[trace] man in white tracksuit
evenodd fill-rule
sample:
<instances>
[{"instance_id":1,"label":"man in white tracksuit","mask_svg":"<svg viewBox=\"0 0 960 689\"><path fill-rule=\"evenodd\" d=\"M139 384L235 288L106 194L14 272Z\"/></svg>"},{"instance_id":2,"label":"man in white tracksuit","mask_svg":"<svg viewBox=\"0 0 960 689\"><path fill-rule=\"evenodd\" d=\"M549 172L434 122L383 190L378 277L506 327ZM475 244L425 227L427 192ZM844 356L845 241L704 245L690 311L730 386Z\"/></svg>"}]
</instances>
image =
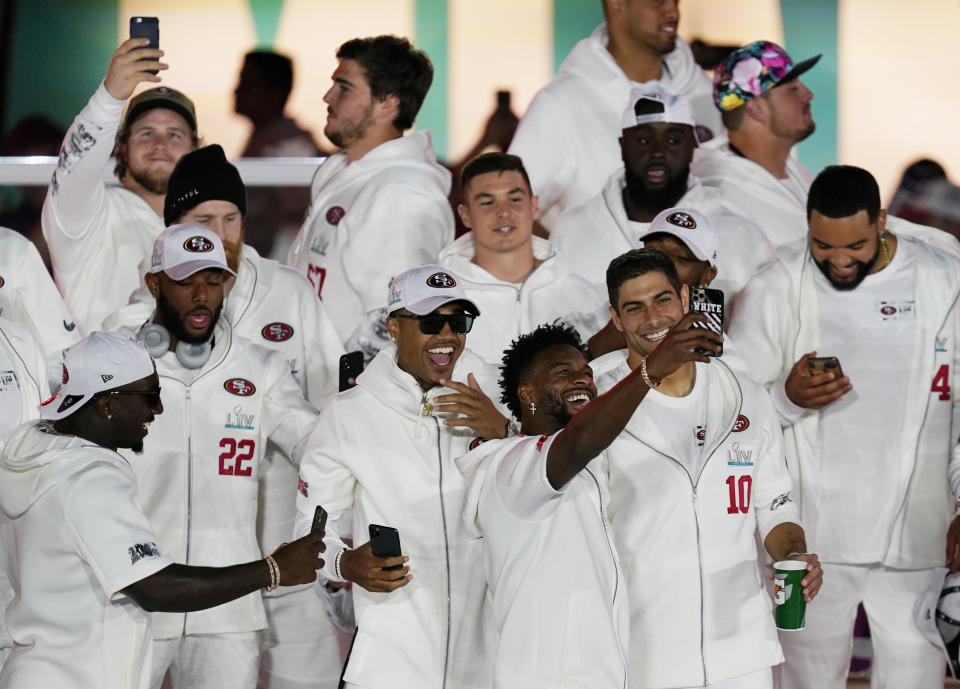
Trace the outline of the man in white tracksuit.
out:
<instances>
[{"instance_id":1,"label":"man in white tracksuit","mask_svg":"<svg viewBox=\"0 0 960 689\"><path fill-rule=\"evenodd\" d=\"M323 577L334 582L353 581L357 628L343 677L347 687L420 687L425 689L490 687L490 640L486 638L483 608L485 581L479 564L483 542L468 534L461 518L467 485L453 461L466 453L472 437L503 438L508 422L478 390L495 388L496 371L463 346L477 312L453 274L434 264L405 271L391 283L387 327L396 344L382 350L358 378L356 387L337 395L321 413L301 462L297 533L307 532L317 504L329 511ZM374 557L367 535L370 525L397 528L403 556ZM467 382L477 392L482 407L472 411L443 404L452 398L445 388L461 391ZM348 548L331 525L342 511L353 508L353 548ZM446 409L468 414L465 418L451 418Z\"/></svg>"},{"instance_id":2,"label":"man in white tracksuit","mask_svg":"<svg viewBox=\"0 0 960 689\"><path fill-rule=\"evenodd\" d=\"M164 214L167 224L191 223L212 229L223 242L228 264L238 275L226 281L224 315L237 335L283 354L307 401L321 409L336 390L339 358L344 351L322 304L305 278L293 269L261 256L244 241L246 206L245 188L236 168L227 161L220 145L211 145L183 155L169 178ZM341 658L336 632L316 594L308 587L278 589L263 596L270 630L264 644L260 666L263 682L275 689L293 689L297 687L335 687L339 681ZM259 473L258 540L265 555L290 538L296 515L297 464L274 444L268 444ZM138 326L151 317L156 301L145 287L131 296L131 303L106 320L105 327ZM324 589L317 589L320 594L348 597L348 591L334 594Z\"/></svg>"},{"instance_id":3,"label":"man in white tracksuit","mask_svg":"<svg viewBox=\"0 0 960 689\"><path fill-rule=\"evenodd\" d=\"M15 231L0 226L0 317L19 323L28 328L47 354L58 352L80 340L74 320L46 269L36 248L31 241Z\"/></svg>"},{"instance_id":4,"label":"man in white tracksuit","mask_svg":"<svg viewBox=\"0 0 960 689\"><path fill-rule=\"evenodd\" d=\"M785 434L787 455L804 524L823 556L830 586L806 618L806 630L782 635L786 662L782 675L783 687L844 687L852 650L851 632L858 604L863 603L869 621L874 652L871 684L876 687L942 687L945 659L913 626L913 604L938 574L942 581L945 553L953 564L960 523L951 521L960 487L960 469L955 458L960 406L956 404L960 282L960 259L927 237L947 234L885 217L876 182L867 170L833 165L820 174L809 189L809 239L784 248L779 262L766 267L744 293L731 329L757 380L768 387ZM842 374L810 370L810 358L818 355L838 358Z\"/></svg>"},{"instance_id":5,"label":"man in white tracksuit","mask_svg":"<svg viewBox=\"0 0 960 689\"><path fill-rule=\"evenodd\" d=\"M304 399L285 357L238 336L221 314L224 272L231 275L219 237L210 230L192 225L178 225L164 230L155 243L151 272L144 277L157 302L155 314L136 333L155 358L163 389L164 415L154 424L154 431L145 444L146 461L135 464L145 510L164 550L189 564L218 566L238 556L259 556L256 528L260 466L269 441L296 462L317 414ZM260 594L256 593L207 611L187 614L157 614L153 620L156 656L150 685L158 688L168 667L174 687L254 687L257 682L259 643L257 631L267 626Z\"/></svg>"},{"instance_id":6,"label":"man in white tracksuit","mask_svg":"<svg viewBox=\"0 0 960 689\"><path fill-rule=\"evenodd\" d=\"M124 447L140 453L150 423L163 412L159 379L153 362L143 345L120 335L97 332L70 348L63 359L61 392L40 406L42 420L26 422L7 437L0 451L0 527L14 534L2 555L17 594L8 610L9 628L16 647L0 673L0 688L9 689L68 686L83 689L147 689L151 664L151 610L187 611L208 608L266 588L310 582L321 563L322 534L315 533L278 549L268 557L226 567L191 567L178 564L158 546L158 537L141 509L136 477L130 463L116 451Z\"/></svg>"},{"instance_id":7,"label":"man in white tracksuit","mask_svg":"<svg viewBox=\"0 0 960 689\"><path fill-rule=\"evenodd\" d=\"M564 209L583 203L599 191L605 181L621 165L620 153L615 143L620 131L620 117L628 103L632 87L658 82L670 91L683 95L692 105L702 141L722 133L723 127L717 112L712 106L710 80L695 62L688 45L677 34L679 15L677 0L604 0L605 23L576 45L561 65L557 76L538 92L521 121L508 151L522 158L530 174L534 191L541 200L541 224L550 231Z\"/></svg>"},{"instance_id":8,"label":"man in white tracksuit","mask_svg":"<svg viewBox=\"0 0 960 689\"><path fill-rule=\"evenodd\" d=\"M717 140L702 147L695 158L693 170L705 185L718 188L737 213L752 219L776 249L806 236L806 194L813 176L792 155L793 146L813 134L815 128L810 105L814 95L798 78L817 63L819 55L795 64L783 48L769 41L757 41L732 53L714 72L714 101L727 128L728 141Z\"/></svg>"},{"instance_id":9,"label":"man in white tracksuit","mask_svg":"<svg viewBox=\"0 0 960 689\"><path fill-rule=\"evenodd\" d=\"M581 341L575 330L563 324L547 324L517 338L505 354L500 384L505 403L521 422L521 437L486 442L456 462L470 484L464 515L469 532L484 539L484 562L498 637L494 661L494 686L517 688L572 686L626 689L629 616L627 593L607 517L609 503L604 450L620 433L649 389L638 371L599 399ZM655 374L667 375L683 363L699 357L691 348L715 345L719 337L702 329L686 331L657 352L650 366Z\"/></svg>"},{"instance_id":10,"label":"man in white tracksuit","mask_svg":"<svg viewBox=\"0 0 960 689\"><path fill-rule=\"evenodd\" d=\"M806 560L808 570L801 582L806 600L814 598L822 580L817 555L806 552L806 542L791 495L792 485L783 457L782 434L765 390L745 376L738 376L721 361L700 356L662 379L647 370L647 357L705 317L688 313L688 289L680 283L670 258L656 249L630 250L612 262L607 274L613 318L630 346L593 361L599 391L607 390L638 368L651 390L620 435L608 448L611 520L630 595L630 686L642 689L717 687L725 689L758 689L772 687L771 667L782 660L768 595L761 578L755 536L774 559Z\"/></svg>"},{"instance_id":11,"label":"man in white tracksuit","mask_svg":"<svg viewBox=\"0 0 960 689\"><path fill-rule=\"evenodd\" d=\"M433 70L428 57L405 40L390 35L347 41L338 50L339 65L332 76L334 83L324 97L329 112L324 134L343 150L323 162L313 179L309 214L291 248L287 263L308 277L325 306L347 351L363 350L368 362L382 346L389 343L384 324L386 303L384 299L390 279L408 268L435 260L441 248L454 238L454 221L449 203L450 173L437 163L428 132L403 135L412 125L432 81Z\"/></svg>"},{"instance_id":12,"label":"man in white tracksuit","mask_svg":"<svg viewBox=\"0 0 960 689\"><path fill-rule=\"evenodd\" d=\"M152 88L133 97L124 115L124 104L140 82L160 82L160 78L148 70L166 70L168 65L148 59L161 57L162 51L146 48L148 38L127 39L115 52L105 78L68 130L43 208L42 229L49 248L57 284L82 334L99 329L104 318L125 303L128 296L140 284L139 263L149 256L154 239L163 230L162 213L167 180L179 157L197 146L196 119L193 103L184 95L166 87ZM121 186L106 185L103 179L113 153L118 161L115 170Z\"/></svg>"},{"instance_id":13,"label":"man in white tracksuit","mask_svg":"<svg viewBox=\"0 0 960 689\"><path fill-rule=\"evenodd\" d=\"M773 248L747 216L734 213L717 190L705 186L689 171L696 147L693 113L685 100L654 84L635 89L623 114L618 141L623 167L609 178L601 191L581 205L568 209L560 216L550 236L563 270L576 271L605 295L605 271L610 261L628 250L642 246L642 240L651 230L650 223L658 213L672 207L693 209L709 218L716 232L718 251L714 262L718 273L714 287L724 291L728 307L732 307L738 293L758 268L774 257Z\"/></svg>"},{"instance_id":14,"label":"man in white tracksuit","mask_svg":"<svg viewBox=\"0 0 960 689\"><path fill-rule=\"evenodd\" d=\"M470 349L488 362L498 364L511 340L543 323L553 322L560 318L577 329L584 341L606 323L603 294L574 272L559 273L556 258L549 241L533 235L533 225L537 212L537 198L532 194L522 161L517 156L501 153L486 153L470 161L462 170L463 202L457 207L463 222L470 230L441 251L438 263L450 269L460 280L469 298L485 316L471 330Z\"/></svg>"}]
</instances>

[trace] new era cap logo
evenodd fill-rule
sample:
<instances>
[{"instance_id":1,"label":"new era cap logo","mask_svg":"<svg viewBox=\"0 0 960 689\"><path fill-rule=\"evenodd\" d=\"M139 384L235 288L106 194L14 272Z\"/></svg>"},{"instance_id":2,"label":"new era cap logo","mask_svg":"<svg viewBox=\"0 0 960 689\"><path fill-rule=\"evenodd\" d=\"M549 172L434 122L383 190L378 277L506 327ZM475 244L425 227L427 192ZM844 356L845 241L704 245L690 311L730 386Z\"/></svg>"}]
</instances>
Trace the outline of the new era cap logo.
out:
<instances>
[{"instance_id":1,"label":"new era cap logo","mask_svg":"<svg viewBox=\"0 0 960 689\"><path fill-rule=\"evenodd\" d=\"M205 237L201 236L193 236L186 240L183 245L184 249L189 252L202 253L213 251L214 247L213 243Z\"/></svg>"},{"instance_id":2,"label":"new era cap logo","mask_svg":"<svg viewBox=\"0 0 960 689\"><path fill-rule=\"evenodd\" d=\"M697 224L693 217L686 213L681 212L677 212L669 215L665 218L666 222L679 227L690 230L696 229Z\"/></svg>"},{"instance_id":3,"label":"new era cap logo","mask_svg":"<svg viewBox=\"0 0 960 689\"><path fill-rule=\"evenodd\" d=\"M113 379L114 376L109 374L101 374L102 381L105 383Z\"/></svg>"},{"instance_id":4,"label":"new era cap logo","mask_svg":"<svg viewBox=\"0 0 960 689\"><path fill-rule=\"evenodd\" d=\"M431 287L441 289L452 288L457 284L453 277L446 273L442 272L438 272L433 274L426 279L426 284Z\"/></svg>"}]
</instances>

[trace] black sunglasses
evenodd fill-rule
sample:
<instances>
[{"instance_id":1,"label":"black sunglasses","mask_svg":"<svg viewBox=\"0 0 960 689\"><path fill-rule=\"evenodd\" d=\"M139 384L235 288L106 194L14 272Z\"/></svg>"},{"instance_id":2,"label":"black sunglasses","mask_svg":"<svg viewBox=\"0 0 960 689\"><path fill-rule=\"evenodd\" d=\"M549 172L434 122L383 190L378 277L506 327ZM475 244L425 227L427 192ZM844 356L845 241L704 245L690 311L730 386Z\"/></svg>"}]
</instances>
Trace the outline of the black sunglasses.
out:
<instances>
[{"instance_id":1,"label":"black sunglasses","mask_svg":"<svg viewBox=\"0 0 960 689\"><path fill-rule=\"evenodd\" d=\"M147 400L151 407L156 407L161 401L161 388L157 388L152 390L139 391L133 390L111 390L98 393L98 395L128 395L143 396L148 398Z\"/></svg>"},{"instance_id":2,"label":"black sunglasses","mask_svg":"<svg viewBox=\"0 0 960 689\"><path fill-rule=\"evenodd\" d=\"M444 324L449 324L452 332L459 335L469 333L472 327L475 317L473 314L465 313L454 313L452 314L430 314L422 316L413 315L398 314L394 317L414 320L418 320L420 331L424 334L438 334L443 330Z\"/></svg>"}]
</instances>

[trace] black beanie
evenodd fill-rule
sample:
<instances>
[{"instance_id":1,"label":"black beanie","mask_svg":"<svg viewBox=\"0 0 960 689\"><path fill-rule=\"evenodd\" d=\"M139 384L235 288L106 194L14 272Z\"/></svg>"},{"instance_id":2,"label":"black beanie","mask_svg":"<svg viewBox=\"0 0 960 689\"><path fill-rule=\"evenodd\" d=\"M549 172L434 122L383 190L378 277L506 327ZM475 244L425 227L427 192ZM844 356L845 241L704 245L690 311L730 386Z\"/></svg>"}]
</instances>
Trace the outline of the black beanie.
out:
<instances>
[{"instance_id":1,"label":"black beanie","mask_svg":"<svg viewBox=\"0 0 960 689\"><path fill-rule=\"evenodd\" d=\"M246 197L245 188L237 168L228 162L221 145L213 144L193 151L181 157L170 176L168 183L164 207L164 220L167 227L173 224L186 212L207 200L221 200L234 203L245 217L246 211Z\"/></svg>"}]
</instances>

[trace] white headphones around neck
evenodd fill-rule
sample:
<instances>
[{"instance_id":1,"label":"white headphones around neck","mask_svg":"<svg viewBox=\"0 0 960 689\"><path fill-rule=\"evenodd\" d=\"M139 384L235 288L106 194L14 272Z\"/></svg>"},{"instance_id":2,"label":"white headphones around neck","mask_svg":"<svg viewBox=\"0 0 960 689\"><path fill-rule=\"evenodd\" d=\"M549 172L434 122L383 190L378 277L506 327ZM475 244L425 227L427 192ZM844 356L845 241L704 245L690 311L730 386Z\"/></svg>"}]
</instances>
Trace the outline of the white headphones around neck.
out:
<instances>
[{"instance_id":1,"label":"white headphones around neck","mask_svg":"<svg viewBox=\"0 0 960 689\"><path fill-rule=\"evenodd\" d=\"M171 338L169 332L164 326L151 322L143 326L139 332L138 338L144 345L150 355L155 359L162 357L169 350ZM179 340L174 351L177 360L186 369L199 369L208 361L212 352L212 345L210 341L199 343L187 343Z\"/></svg>"}]
</instances>

